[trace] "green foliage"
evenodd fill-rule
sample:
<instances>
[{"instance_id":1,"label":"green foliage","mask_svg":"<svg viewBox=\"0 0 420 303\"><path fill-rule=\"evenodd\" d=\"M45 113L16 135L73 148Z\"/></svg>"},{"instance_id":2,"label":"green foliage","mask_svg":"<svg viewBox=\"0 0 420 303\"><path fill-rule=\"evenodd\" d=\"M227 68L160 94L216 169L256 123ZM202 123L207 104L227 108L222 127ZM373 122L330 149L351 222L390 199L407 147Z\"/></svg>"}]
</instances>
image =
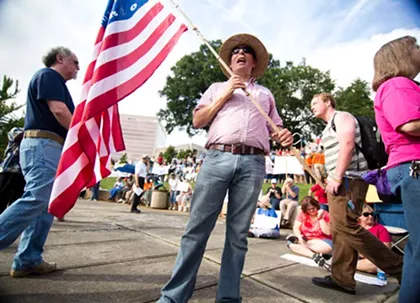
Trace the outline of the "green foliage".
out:
<instances>
[{"instance_id":1,"label":"green foliage","mask_svg":"<svg viewBox=\"0 0 420 303\"><path fill-rule=\"evenodd\" d=\"M127 153L124 153L121 157L118 162L121 163L128 163L128 158Z\"/></svg>"},{"instance_id":2,"label":"green foliage","mask_svg":"<svg viewBox=\"0 0 420 303\"><path fill-rule=\"evenodd\" d=\"M193 155L193 151L189 149L185 150L180 150L177 155L177 159L185 159L189 156L192 156Z\"/></svg>"},{"instance_id":3,"label":"green foliage","mask_svg":"<svg viewBox=\"0 0 420 303\"><path fill-rule=\"evenodd\" d=\"M166 132L171 133L176 127L181 127L185 128L187 133L191 135L200 132L192 127L192 112L201 96L213 82L219 82L227 80L220 68L217 60L205 45L201 45L199 51L183 57L171 68L174 76L168 76L166 84L163 89L159 93L161 97L165 97L168 101L167 105L167 109L161 109L158 113L159 119L165 121ZM210 43L217 51L220 47L222 42L219 40L210 42Z\"/></svg>"},{"instance_id":4,"label":"green foliage","mask_svg":"<svg viewBox=\"0 0 420 303\"><path fill-rule=\"evenodd\" d=\"M167 148L163 154L163 158L169 163L171 163L173 158L175 158L177 154L174 147L170 145Z\"/></svg>"},{"instance_id":5,"label":"green foliage","mask_svg":"<svg viewBox=\"0 0 420 303\"><path fill-rule=\"evenodd\" d=\"M308 138L312 133L319 133L324 126L320 120L314 119L310 107L310 103L314 94L326 91L332 91L335 86L334 81L332 80L329 72L323 72L306 64L305 58L302 62L295 66L293 62L286 62L283 67L278 60L271 60L269 67L262 78L258 82L262 85L270 89L273 94L276 101L276 106L285 126L293 133L297 132Z\"/></svg>"},{"instance_id":6,"label":"green foliage","mask_svg":"<svg viewBox=\"0 0 420 303\"><path fill-rule=\"evenodd\" d=\"M22 127L24 122L24 118L17 118L12 115L14 111L19 109L24 105L18 105L13 101L11 99L15 98L19 91L18 81L15 82L15 86L13 80L5 75L3 77L2 83L0 83L0 158L2 158L6 147L8 142L7 138L7 134L10 129L17 126Z\"/></svg>"},{"instance_id":7,"label":"green foliage","mask_svg":"<svg viewBox=\"0 0 420 303\"><path fill-rule=\"evenodd\" d=\"M275 60L270 53L269 65L263 77L258 79L258 83L270 89L275 98L278 111L286 127L293 133L297 132L307 138L311 138L311 135L319 135L325 125L320 119L314 119L310 109L310 102L314 94L325 92L334 92L335 84L329 71L322 71L306 64L305 58L297 65L292 62L285 62L281 65L279 60ZM171 68L173 76L168 76L164 88L159 92L161 97L167 98L167 108L159 111L158 116L160 120L165 122L166 131L170 133L176 128L183 128L191 136L201 131L193 128L192 123L192 112L202 95L212 83L226 81L226 77L222 73L217 60L205 45L201 45L199 51L184 56ZM369 97L370 91L366 82L357 78L347 89L339 88L335 95L338 102L338 109L345 110L358 115L373 115L372 102ZM221 47L221 40L210 42L217 51Z\"/></svg>"},{"instance_id":8,"label":"green foliage","mask_svg":"<svg viewBox=\"0 0 420 303\"><path fill-rule=\"evenodd\" d=\"M373 100L370 97L370 88L368 82L360 79L356 79L345 89L340 87L335 93L335 97L337 104L337 109L340 110L349 112L353 114L353 115L366 116L374 118Z\"/></svg>"}]
</instances>

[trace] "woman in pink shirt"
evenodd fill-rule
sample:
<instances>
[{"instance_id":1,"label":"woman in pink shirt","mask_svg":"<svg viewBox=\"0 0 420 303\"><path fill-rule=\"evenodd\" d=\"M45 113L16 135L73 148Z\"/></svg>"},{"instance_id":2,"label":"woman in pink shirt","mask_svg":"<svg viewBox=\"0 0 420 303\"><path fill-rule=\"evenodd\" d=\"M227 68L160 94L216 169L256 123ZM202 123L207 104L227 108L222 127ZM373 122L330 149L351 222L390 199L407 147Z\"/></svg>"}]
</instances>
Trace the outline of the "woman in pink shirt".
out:
<instances>
[{"instance_id":1,"label":"woman in pink shirt","mask_svg":"<svg viewBox=\"0 0 420 303\"><path fill-rule=\"evenodd\" d=\"M329 213L321 209L318 201L311 197L307 196L301 202L301 211L297 216L294 223L293 230L294 234L287 237L288 243L288 247L295 253L314 259L320 266L324 266L325 262L323 255L329 255L332 251L332 240Z\"/></svg>"},{"instance_id":2,"label":"woman in pink shirt","mask_svg":"<svg viewBox=\"0 0 420 303\"><path fill-rule=\"evenodd\" d=\"M382 46L375 56L374 61L375 74L372 85L373 89L376 93L374 104L376 121L382 136L389 158L387 165L387 176L393 193L402 199L406 222L410 236L405 247L404 261L399 302L420 302L420 178L417 174L420 169L420 89L418 83L413 80L420 73L420 51L415 37L406 36L392 41Z\"/></svg>"},{"instance_id":3,"label":"woman in pink shirt","mask_svg":"<svg viewBox=\"0 0 420 303\"><path fill-rule=\"evenodd\" d=\"M386 247L391 248L391 244L392 240L390 235L384 226L375 222L373 210L370 206L365 204L362 210L362 215L359 217L360 225L366 229L370 232L376 237L383 242ZM361 255L359 255L359 259L357 263L357 270L372 273L377 273L377 266Z\"/></svg>"}]
</instances>

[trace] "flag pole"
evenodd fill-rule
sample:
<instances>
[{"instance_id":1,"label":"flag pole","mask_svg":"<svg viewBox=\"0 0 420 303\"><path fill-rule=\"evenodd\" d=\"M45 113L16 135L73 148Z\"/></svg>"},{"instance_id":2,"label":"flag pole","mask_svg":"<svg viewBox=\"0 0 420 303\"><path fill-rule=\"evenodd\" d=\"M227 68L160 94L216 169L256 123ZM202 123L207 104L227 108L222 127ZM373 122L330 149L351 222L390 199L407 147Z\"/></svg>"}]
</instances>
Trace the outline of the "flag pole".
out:
<instances>
[{"instance_id":1,"label":"flag pole","mask_svg":"<svg viewBox=\"0 0 420 303\"><path fill-rule=\"evenodd\" d=\"M189 18L180 7L174 0L169 0L173 5L180 13L189 24L189 28L196 32L196 33L217 59L224 69L229 73L231 77L234 75L229 66L223 60L220 56L214 49L211 45L205 38L200 31L192 22ZM252 103L256 106L259 111L270 125L274 131L278 133L280 132L280 128L276 125L250 93L245 89L243 89L247 97L249 97ZM298 160L309 174L313 177L315 181L323 187L324 186L319 178L315 174L302 158L298 150L292 145L289 148L292 153Z\"/></svg>"}]
</instances>

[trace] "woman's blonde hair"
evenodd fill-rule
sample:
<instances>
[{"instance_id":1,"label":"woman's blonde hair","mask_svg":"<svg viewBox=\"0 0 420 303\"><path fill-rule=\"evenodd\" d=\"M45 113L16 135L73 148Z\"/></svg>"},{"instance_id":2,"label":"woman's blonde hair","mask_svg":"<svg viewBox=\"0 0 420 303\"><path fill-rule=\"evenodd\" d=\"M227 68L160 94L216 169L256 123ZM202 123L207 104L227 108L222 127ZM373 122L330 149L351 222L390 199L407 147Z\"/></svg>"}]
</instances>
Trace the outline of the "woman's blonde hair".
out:
<instances>
[{"instance_id":1,"label":"woman's blonde hair","mask_svg":"<svg viewBox=\"0 0 420 303\"><path fill-rule=\"evenodd\" d=\"M376 92L379 86L389 79L400 76L410 78L416 77L414 75L416 66L413 61L412 54L413 49L416 45L417 39L411 36L404 36L404 37L396 39L385 44L378 50L374 57L374 77L372 83L372 89Z\"/></svg>"},{"instance_id":2,"label":"woman's blonde hair","mask_svg":"<svg viewBox=\"0 0 420 303\"><path fill-rule=\"evenodd\" d=\"M370 205L365 203L366 204L363 204L362 212L366 212L366 211L370 212L374 212L374 210Z\"/></svg>"}]
</instances>

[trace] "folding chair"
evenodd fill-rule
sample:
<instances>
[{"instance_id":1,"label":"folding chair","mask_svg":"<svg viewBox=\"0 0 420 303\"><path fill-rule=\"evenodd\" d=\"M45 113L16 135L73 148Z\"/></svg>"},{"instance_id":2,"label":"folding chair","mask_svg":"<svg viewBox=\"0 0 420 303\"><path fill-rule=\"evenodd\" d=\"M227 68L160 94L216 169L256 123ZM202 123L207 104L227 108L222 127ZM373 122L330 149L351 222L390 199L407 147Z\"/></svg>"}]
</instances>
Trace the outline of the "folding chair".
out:
<instances>
[{"instance_id":1,"label":"folding chair","mask_svg":"<svg viewBox=\"0 0 420 303\"><path fill-rule=\"evenodd\" d=\"M399 238L396 242L392 241L391 245L391 249L395 249L394 248L400 252L402 254L404 254L404 251L398 245L402 242L409 238L409 233L406 229L398 227L390 226L385 226L386 230L387 229L391 236L399 237Z\"/></svg>"}]
</instances>

